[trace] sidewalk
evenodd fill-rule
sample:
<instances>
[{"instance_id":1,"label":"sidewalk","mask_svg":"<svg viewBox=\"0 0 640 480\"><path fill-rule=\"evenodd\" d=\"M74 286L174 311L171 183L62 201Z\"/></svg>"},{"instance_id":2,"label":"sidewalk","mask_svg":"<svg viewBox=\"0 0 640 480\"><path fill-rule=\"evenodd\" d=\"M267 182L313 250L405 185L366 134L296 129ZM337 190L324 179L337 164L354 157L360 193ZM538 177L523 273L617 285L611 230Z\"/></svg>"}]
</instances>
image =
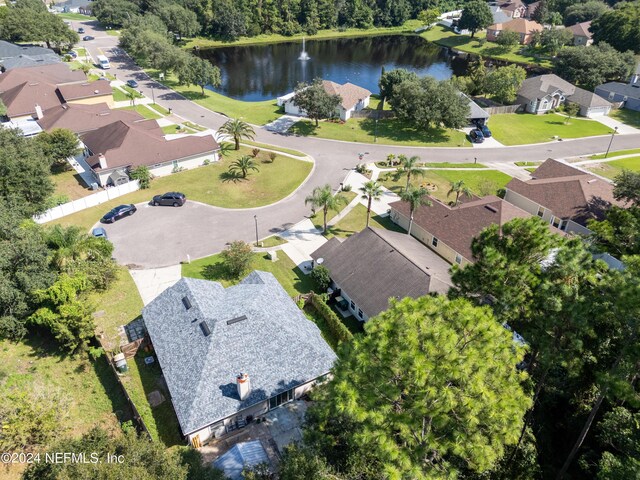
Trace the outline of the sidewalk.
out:
<instances>
[{"instance_id":1,"label":"sidewalk","mask_svg":"<svg viewBox=\"0 0 640 480\"><path fill-rule=\"evenodd\" d=\"M328 241L322 234L322 231L314 226L310 219L305 219L280 234L280 237L288 242L282 245L280 249L285 252L297 266L306 274L310 273L311 258L310 254Z\"/></svg>"}]
</instances>

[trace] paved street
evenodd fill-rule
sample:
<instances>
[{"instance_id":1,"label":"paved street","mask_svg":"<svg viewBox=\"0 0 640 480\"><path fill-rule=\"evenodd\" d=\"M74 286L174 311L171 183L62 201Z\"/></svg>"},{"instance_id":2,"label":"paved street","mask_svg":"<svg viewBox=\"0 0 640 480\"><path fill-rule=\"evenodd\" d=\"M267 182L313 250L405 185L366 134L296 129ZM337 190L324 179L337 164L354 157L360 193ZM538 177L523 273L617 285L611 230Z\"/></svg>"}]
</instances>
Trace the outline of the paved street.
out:
<instances>
[{"instance_id":1,"label":"paved street","mask_svg":"<svg viewBox=\"0 0 640 480\"><path fill-rule=\"evenodd\" d=\"M255 240L254 214L258 216L258 236L262 238L285 229L298 222L309 214L309 208L304 205L304 199L314 187L328 183L336 189L349 170L359 163L384 159L390 153L420 156L424 161L469 162L496 163L543 160L549 157L562 158L601 152L607 149L610 137L606 137L561 141L548 144L497 148L424 148L362 144L293 136L256 128L257 141L306 152L315 159L316 165L307 181L289 198L271 206L246 210L231 210L190 203L179 209L153 208L142 205L134 216L106 227L115 246L115 255L120 263L152 268L175 264L186 259L187 253L194 259L220 251L228 241L239 239L247 241ZM228 119L224 115L212 112L192 102L149 78L117 45L118 39L97 28L94 22L82 22L87 34L95 36L95 40L80 43L95 57L104 53L111 61L111 72L121 81L135 79L139 84L139 90L165 108L186 119L212 129L216 130ZM616 136L612 149L636 148L640 146L640 134ZM358 160L358 153L366 153L363 160ZM74 28L80 27L80 22L72 22Z\"/></svg>"}]
</instances>

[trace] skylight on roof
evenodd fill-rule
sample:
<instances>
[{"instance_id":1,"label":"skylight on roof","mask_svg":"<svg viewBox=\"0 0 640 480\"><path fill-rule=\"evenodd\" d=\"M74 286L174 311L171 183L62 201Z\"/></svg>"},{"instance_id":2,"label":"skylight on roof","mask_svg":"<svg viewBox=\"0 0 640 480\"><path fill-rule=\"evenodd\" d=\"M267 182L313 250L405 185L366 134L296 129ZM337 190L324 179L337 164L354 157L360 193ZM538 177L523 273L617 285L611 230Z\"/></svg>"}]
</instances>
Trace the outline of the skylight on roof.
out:
<instances>
[{"instance_id":1,"label":"skylight on roof","mask_svg":"<svg viewBox=\"0 0 640 480\"><path fill-rule=\"evenodd\" d=\"M192 308L192 305L188 297L187 298L186 296L182 298L182 302L186 309L187 310L188 310Z\"/></svg>"}]
</instances>

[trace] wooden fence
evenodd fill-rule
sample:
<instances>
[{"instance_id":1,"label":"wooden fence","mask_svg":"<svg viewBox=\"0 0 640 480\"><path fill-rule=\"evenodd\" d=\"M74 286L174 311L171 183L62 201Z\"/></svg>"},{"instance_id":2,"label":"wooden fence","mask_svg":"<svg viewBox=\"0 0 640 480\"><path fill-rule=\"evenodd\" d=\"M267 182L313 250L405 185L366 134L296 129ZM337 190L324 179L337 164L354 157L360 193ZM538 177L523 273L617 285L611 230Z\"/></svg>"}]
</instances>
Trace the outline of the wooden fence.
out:
<instances>
[{"instance_id":1,"label":"wooden fence","mask_svg":"<svg viewBox=\"0 0 640 480\"><path fill-rule=\"evenodd\" d=\"M365 109L351 113L351 118L365 118L374 120L377 119L382 119L391 118L395 116L395 112L388 110L381 110Z\"/></svg>"},{"instance_id":2,"label":"wooden fence","mask_svg":"<svg viewBox=\"0 0 640 480\"><path fill-rule=\"evenodd\" d=\"M510 105L506 106L482 107L485 111L491 115L509 113L515 113L523 109L523 105Z\"/></svg>"},{"instance_id":3,"label":"wooden fence","mask_svg":"<svg viewBox=\"0 0 640 480\"><path fill-rule=\"evenodd\" d=\"M38 223L45 223L88 208L99 205L113 199L140 189L138 179L124 184L106 189L79 199L51 208L42 214L34 217L34 220Z\"/></svg>"}]
</instances>

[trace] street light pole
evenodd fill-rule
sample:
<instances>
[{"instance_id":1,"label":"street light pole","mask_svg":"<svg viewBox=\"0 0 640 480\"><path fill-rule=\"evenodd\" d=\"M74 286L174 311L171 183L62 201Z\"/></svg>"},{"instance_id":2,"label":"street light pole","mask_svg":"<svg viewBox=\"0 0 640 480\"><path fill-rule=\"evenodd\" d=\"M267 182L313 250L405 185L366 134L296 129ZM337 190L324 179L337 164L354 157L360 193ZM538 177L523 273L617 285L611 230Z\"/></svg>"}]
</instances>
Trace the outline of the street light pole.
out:
<instances>
[{"instance_id":1,"label":"street light pole","mask_svg":"<svg viewBox=\"0 0 640 480\"><path fill-rule=\"evenodd\" d=\"M256 242L255 244L257 248L259 244L258 231L258 226L257 215L254 215L255 225Z\"/></svg>"},{"instance_id":2,"label":"street light pole","mask_svg":"<svg viewBox=\"0 0 640 480\"><path fill-rule=\"evenodd\" d=\"M604 158L607 158L609 152L613 141L614 136L617 132L618 131L618 127L616 125L613 132L606 152Z\"/></svg>"}]
</instances>

